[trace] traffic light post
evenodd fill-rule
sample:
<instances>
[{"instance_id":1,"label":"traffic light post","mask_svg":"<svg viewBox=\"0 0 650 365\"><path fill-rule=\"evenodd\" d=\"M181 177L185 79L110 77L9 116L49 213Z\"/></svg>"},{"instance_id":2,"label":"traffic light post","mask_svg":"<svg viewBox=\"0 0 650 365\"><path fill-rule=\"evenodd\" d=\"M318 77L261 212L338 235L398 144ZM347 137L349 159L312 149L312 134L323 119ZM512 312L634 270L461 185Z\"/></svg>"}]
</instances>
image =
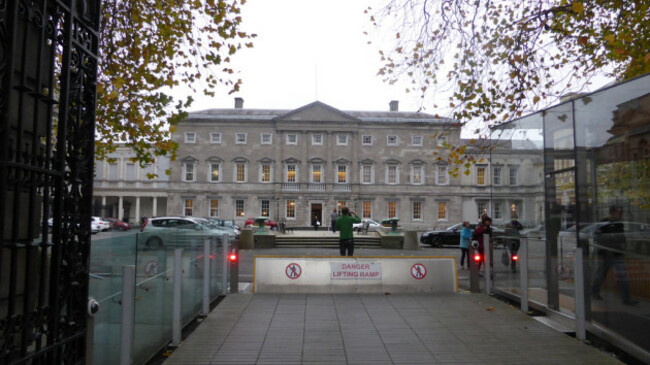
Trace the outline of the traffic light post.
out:
<instances>
[{"instance_id":1,"label":"traffic light post","mask_svg":"<svg viewBox=\"0 0 650 365\"><path fill-rule=\"evenodd\" d=\"M480 288L478 266L480 262L481 258L480 254L478 250L478 241L471 241L470 250L469 264L470 270L470 293L480 293Z\"/></svg>"},{"instance_id":2,"label":"traffic light post","mask_svg":"<svg viewBox=\"0 0 650 365\"><path fill-rule=\"evenodd\" d=\"M238 293L238 272L239 254L238 245L237 241L232 241L231 245L228 251L228 259L230 275L229 276L229 286L230 288L229 293Z\"/></svg>"}]
</instances>

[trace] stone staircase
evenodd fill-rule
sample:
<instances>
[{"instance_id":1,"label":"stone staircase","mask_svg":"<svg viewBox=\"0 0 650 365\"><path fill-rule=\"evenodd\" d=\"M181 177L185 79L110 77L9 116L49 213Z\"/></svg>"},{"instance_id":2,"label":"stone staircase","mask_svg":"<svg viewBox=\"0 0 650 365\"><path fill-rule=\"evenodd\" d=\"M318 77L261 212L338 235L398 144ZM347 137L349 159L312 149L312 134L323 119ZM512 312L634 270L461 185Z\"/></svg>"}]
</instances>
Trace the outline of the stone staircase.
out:
<instances>
[{"instance_id":1,"label":"stone staircase","mask_svg":"<svg viewBox=\"0 0 650 365\"><path fill-rule=\"evenodd\" d=\"M288 235L279 235L275 237L275 248L339 248L339 242L338 235L311 237L287 234ZM381 241L379 237L373 233L366 235L354 235L355 247L376 248L381 248Z\"/></svg>"}]
</instances>

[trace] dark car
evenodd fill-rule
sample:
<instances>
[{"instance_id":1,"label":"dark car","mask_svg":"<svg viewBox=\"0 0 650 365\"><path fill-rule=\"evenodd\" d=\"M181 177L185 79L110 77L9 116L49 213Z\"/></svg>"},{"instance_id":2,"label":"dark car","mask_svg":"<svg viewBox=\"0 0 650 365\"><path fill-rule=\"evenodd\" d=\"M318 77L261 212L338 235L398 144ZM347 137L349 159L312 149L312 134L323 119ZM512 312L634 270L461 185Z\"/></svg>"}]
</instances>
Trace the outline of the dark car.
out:
<instances>
[{"instance_id":1,"label":"dark car","mask_svg":"<svg viewBox=\"0 0 650 365\"><path fill-rule=\"evenodd\" d=\"M444 230L436 230L424 232L420 238L420 243L431 245L432 247L451 246L458 246L460 242L460 235L462 228L462 223L458 223ZM496 227L492 227L493 235L493 241L495 245L503 244L505 232L503 229ZM475 230L478 224L470 223L470 229Z\"/></svg>"}]
</instances>

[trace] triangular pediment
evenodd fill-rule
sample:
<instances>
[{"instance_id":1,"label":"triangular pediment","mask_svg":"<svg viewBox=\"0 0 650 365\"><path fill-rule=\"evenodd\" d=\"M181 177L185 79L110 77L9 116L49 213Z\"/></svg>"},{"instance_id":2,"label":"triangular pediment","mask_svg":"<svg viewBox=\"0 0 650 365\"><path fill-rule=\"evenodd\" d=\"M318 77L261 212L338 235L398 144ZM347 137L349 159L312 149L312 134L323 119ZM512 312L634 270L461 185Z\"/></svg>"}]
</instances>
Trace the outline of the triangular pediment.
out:
<instances>
[{"instance_id":1,"label":"triangular pediment","mask_svg":"<svg viewBox=\"0 0 650 365\"><path fill-rule=\"evenodd\" d=\"M295 121L318 122L358 122L358 119L342 111L321 102L317 101L312 103L291 111L274 119L277 121Z\"/></svg>"}]
</instances>

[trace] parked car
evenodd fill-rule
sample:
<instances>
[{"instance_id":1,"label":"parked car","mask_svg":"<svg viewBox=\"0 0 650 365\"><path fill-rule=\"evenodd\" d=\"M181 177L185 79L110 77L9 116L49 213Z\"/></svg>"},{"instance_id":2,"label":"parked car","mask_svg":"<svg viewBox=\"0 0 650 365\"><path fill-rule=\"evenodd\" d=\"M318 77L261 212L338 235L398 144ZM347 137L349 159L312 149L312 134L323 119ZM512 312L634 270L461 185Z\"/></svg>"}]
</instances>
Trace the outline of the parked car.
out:
<instances>
[{"instance_id":1,"label":"parked car","mask_svg":"<svg viewBox=\"0 0 650 365\"><path fill-rule=\"evenodd\" d=\"M432 247L451 246L458 246L460 242L460 233L462 229L462 223L458 223L452 226L451 226L444 230L436 230L424 232L420 238L420 243L431 245ZM494 245L502 244L504 243L505 231L504 229L492 226L493 238ZM472 230L476 229L477 224L473 223L469 223Z\"/></svg>"},{"instance_id":2,"label":"parked car","mask_svg":"<svg viewBox=\"0 0 650 365\"><path fill-rule=\"evenodd\" d=\"M229 227L218 226L217 224L211 222L209 219L205 218L195 218L196 221L219 233L219 235L228 234L229 238L229 240L233 240L237 237L233 229Z\"/></svg>"},{"instance_id":3,"label":"parked car","mask_svg":"<svg viewBox=\"0 0 650 365\"><path fill-rule=\"evenodd\" d=\"M104 220L100 217L96 216L91 217L92 221L91 222L96 224L99 225L101 231L107 231L111 230L112 226L113 225L109 222Z\"/></svg>"},{"instance_id":4,"label":"parked car","mask_svg":"<svg viewBox=\"0 0 650 365\"><path fill-rule=\"evenodd\" d=\"M218 227L225 228L231 230L234 234L236 239L238 239L241 233L241 231L240 227L235 224L233 220L226 220L218 218L212 217L208 217L204 218L206 219Z\"/></svg>"},{"instance_id":5,"label":"parked car","mask_svg":"<svg viewBox=\"0 0 650 365\"><path fill-rule=\"evenodd\" d=\"M623 221L615 223L623 224L623 235L625 238L625 245L613 245L617 247L607 247L607 244L601 243L613 240L606 237L613 233L603 233L603 227L613 223L608 221L602 221L590 224L581 224L579 230L577 237L582 242L590 244L592 249L604 249L623 250L627 252L643 255L650 253L650 228L648 223ZM562 250L569 250L576 249L576 240L575 225L568 230L560 231L558 242Z\"/></svg>"},{"instance_id":6,"label":"parked car","mask_svg":"<svg viewBox=\"0 0 650 365\"><path fill-rule=\"evenodd\" d=\"M103 219L107 221L110 223L113 230L122 231L130 230L132 228L130 224L126 222L121 221L116 218L108 217L107 217Z\"/></svg>"},{"instance_id":7,"label":"parked car","mask_svg":"<svg viewBox=\"0 0 650 365\"><path fill-rule=\"evenodd\" d=\"M99 223L97 223L93 221L91 221L91 233L94 234L98 233L102 231L102 228ZM51 232L53 228L54 222L54 218L52 217L47 220L48 227L48 231Z\"/></svg>"},{"instance_id":8,"label":"parked car","mask_svg":"<svg viewBox=\"0 0 650 365\"><path fill-rule=\"evenodd\" d=\"M188 217L156 217L147 220L140 230L141 233L138 238L138 245L142 244L147 248L160 248L164 246L170 247L184 247L202 245L203 240L207 238L213 238L222 236L224 231L215 229L205 224L206 220L200 218Z\"/></svg>"},{"instance_id":9,"label":"parked car","mask_svg":"<svg viewBox=\"0 0 650 365\"><path fill-rule=\"evenodd\" d=\"M365 223L368 222L368 231L375 231L381 227L382 227L382 224L372 219L367 218L363 218L361 223L353 223L353 230L357 232L359 232L362 230Z\"/></svg>"},{"instance_id":10,"label":"parked car","mask_svg":"<svg viewBox=\"0 0 650 365\"><path fill-rule=\"evenodd\" d=\"M531 228L525 229L521 231L521 237L532 238L542 239L546 238L546 231L545 224L543 223Z\"/></svg>"},{"instance_id":11,"label":"parked car","mask_svg":"<svg viewBox=\"0 0 650 365\"><path fill-rule=\"evenodd\" d=\"M265 222L265 226L269 228L270 230L277 231L278 229L278 223L269 219L268 218ZM257 225L255 219L257 218L253 217L249 217L245 222L244 227L252 226L256 226Z\"/></svg>"}]
</instances>

